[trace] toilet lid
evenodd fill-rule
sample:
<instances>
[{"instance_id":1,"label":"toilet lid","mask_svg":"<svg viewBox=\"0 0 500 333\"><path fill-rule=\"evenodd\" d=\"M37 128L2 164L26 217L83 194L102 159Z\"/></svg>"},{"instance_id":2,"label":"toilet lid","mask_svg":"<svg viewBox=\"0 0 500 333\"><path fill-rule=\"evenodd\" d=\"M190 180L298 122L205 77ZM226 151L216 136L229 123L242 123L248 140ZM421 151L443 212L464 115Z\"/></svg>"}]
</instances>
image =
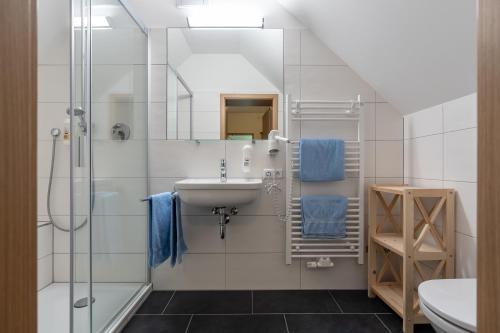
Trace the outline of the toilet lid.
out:
<instances>
[{"instance_id":1,"label":"toilet lid","mask_svg":"<svg viewBox=\"0 0 500 333\"><path fill-rule=\"evenodd\" d=\"M442 279L440 280L432 280L421 283L418 288L420 300L432 311L446 320L460 327L473 332L476 332L476 279Z\"/></svg>"}]
</instances>

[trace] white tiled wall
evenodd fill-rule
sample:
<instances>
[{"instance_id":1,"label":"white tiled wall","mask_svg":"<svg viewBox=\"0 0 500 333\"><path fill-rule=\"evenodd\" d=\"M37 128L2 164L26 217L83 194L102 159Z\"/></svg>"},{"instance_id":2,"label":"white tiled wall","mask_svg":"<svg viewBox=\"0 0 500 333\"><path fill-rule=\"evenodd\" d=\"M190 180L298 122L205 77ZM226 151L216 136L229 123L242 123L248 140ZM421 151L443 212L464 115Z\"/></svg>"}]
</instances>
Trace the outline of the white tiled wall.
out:
<instances>
[{"instance_id":1,"label":"white tiled wall","mask_svg":"<svg viewBox=\"0 0 500 333\"><path fill-rule=\"evenodd\" d=\"M303 261L295 260L292 265L285 265L284 224L278 220L269 196L263 190L258 199L250 205L239 207L240 212L228 223L225 241L219 238L216 218L211 215L209 210L183 205L184 234L189 249L182 264L172 269L167 262L152 271L154 289L302 289L335 288L366 288L366 266L357 264L355 260L335 260L335 268L323 270L309 270ZM381 182L401 183L403 175L403 117L399 112L381 100L373 89L307 30L285 30L285 93L291 94L293 99L305 98L326 99L351 99L361 93L364 102L366 161L366 183ZM150 188L152 193L171 191L176 180L188 177L219 177L218 167L220 158L227 158L228 177L241 177L241 147L250 142L200 141L165 141L165 129L155 124L165 121L160 107L151 112L151 120L155 133L151 135L150 176ZM266 154L267 143L257 141L254 145L252 177L261 177L263 167L284 167L284 156L283 151L273 158ZM353 135L351 128L338 128L316 123L305 123L300 130L303 136L316 137L331 137L342 133ZM155 40L164 40L161 30L155 31ZM328 192L334 189L327 187L311 189ZM347 182L339 186L348 189L353 185ZM152 45L154 53L161 53Z\"/></svg>"},{"instance_id":2,"label":"white tiled wall","mask_svg":"<svg viewBox=\"0 0 500 333\"><path fill-rule=\"evenodd\" d=\"M49 224L40 224L38 227L37 240L38 238L38 248L37 252L38 266L37 264L38 272L37 270L38 278L38 290L42 289L48 285L53 282L53 241L52 226Z\"/></svg>"},{"instance_id":3,"label":"white tiled wall","mask_svg":"<svg viewBox=\"0 0 500 333\"><path fill-rule=\"evenodd\" d=\"M405 179L409 184L435 187L454 188L456 192L456 273L457 277L476 277L476 247L477 239L476 226L477 180L477 118L476 93L414 113L405 117Z\"/></svg>"}]
</instances>

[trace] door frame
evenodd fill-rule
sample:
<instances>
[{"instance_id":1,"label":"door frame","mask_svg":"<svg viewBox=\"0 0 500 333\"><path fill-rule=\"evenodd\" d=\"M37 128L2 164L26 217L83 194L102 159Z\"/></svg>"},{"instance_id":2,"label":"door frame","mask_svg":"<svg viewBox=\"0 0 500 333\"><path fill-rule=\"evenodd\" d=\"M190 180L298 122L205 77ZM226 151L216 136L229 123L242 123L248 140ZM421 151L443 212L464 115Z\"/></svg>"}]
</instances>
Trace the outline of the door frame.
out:
<instances>
[{"instance_id":1,"label":"door frame","mask_svg":"<svg viewBox=\"0 0 500 333\"><path fill-rule=\"evenodd\" d=\"M495 333L500 332L500 322L498 316L500 312L500 177L500 96L498 92L500 88L500 2L496 0L478 0L478 26L477 43L478 65L478 147L478 185L477 224L478 229L477 252L477 333Z\"/></svg>"},{"instance_id":2,"label":"door frame","mask_svg":"<svg viewBox=\"0 0 500 333\"><path fill-rule=\"evenodd\" d=\"M0 64L0 131L1 157L0 178L0 301L0 332L11 332L35 333L37 329L37 65L37 0L4 0L1 5L0 16Z\"/></svg>"},{"instance_id":3,"label":"door frame","mask_svg":"<svg viewBox=\"0 0 500 333\"><path fill-rule=\"evenodd\" d=\"M268 100L272 100L272 125L273 129L278 129L278 112L279 114L278 106L278 102L279 94L237 94L222 93L220 96L220 140L226 140L227 130L227 123L226 121L227 117L226 104L226 100L231 99L245 99Z\"/></svg>"}]
</instances>

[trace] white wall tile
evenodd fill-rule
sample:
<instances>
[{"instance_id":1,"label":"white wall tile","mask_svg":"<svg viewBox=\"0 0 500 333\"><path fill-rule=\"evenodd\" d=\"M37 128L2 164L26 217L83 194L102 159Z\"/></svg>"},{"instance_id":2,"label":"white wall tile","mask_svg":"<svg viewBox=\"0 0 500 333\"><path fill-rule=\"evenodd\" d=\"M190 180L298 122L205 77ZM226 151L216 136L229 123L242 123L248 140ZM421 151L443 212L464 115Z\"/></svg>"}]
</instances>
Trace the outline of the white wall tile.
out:
<instances>
[{"instance_id":1,"label":"white wall tile","mask_svg":"<svg viewBox=\"0 0 500 333\"><path fill-rule=\"evenodd\" d=\"M145 282L146 276L146 266L145 262L146 258L145 254L94 254L92 258L92 274L93 282L111 282L115 283L128 282ZM54 254L54 282L69 282L70 261L69 254ZM88 270L90 259L88 254L76 254L74 258L75 260L75 280L78 282L85 282L89 281Z\"/></svg>"},{"instance_id":2,"label":"white wall tile","mask_svg":"<svg viewBox=\"0 0 500 333\"><path fill-rule=\"evenodd\" d=\"M403 139L403 118L402 114L391 105L387 103L375 103L376 111L376 140L399 140Z\"/></svg>"},{"instance_id":3,"label":"white wall tile","mask_svg":"<svg viewBox=\"0 0 500 333\"><path fill-rule=\"evenodd\" d=\"M403 141L401 140L399 141L376 141L376 177L399 177L399 178L403 177Z\"/></svg>"},{"instance_id":4,"label":"white wall tile","mask_svg":"<svg viewBox=\"0 0 500 333\"><path fill-rule=\"evenodd\" d=\"M152 270L152 281L154 290L220 290L225 288L225 254L185 254L183 258L183 263L171 268L169 262L162 264L157 268Z\"/></svg>"},{"instance_id":5,"label":"white wall tile","mask_svg":"<svg viewBox=\"0 0 500 333\"><path fill-rule=\"evenodd\" d=\"M94 254L92 260L92 272L93 282L111 282L115 283L126 282L139 282L144 283L146 280L146 254Z\"/></svg>"},{"instance_id":6,"label":"white wall tile","mask_svg":"<svg viewBox=\"0 0 500 333\"><path fill-rule=\"evenodd\" d=\"M376 109L375 103L365 103L361 109L361 111L359 111L363 114L364 128L364 140L376 140L376 116L375 107Z\"/></svg>"},{"instance_id":7,"label":"white wall tile","mask_svg":"<svg viewBox=\"0 0 500 333\"><path fill-rule=\"evenodd\" d=\"M374 178L375 176L376 151L375 149L376 145L376 141L366 141L365 144L365 167L364 171L365 173L365 177L370 177Z\"/></svg>"},{"instance_id":8,"label":"white wall tile","mask_svg":"<svg viewBox=\"0 0 500 333\"><path fill-rule=\"evenodd\" d=\"M456 226L456 230L461 233L470 236L477 237L477 183L459 182L453 182L446 181L442 184L446 188L454 188L456 192L455 202L456 200L455 210Z\"/></svg>"},{"instance_id":9,"label":"white wall tile","mask_svg":"<svg viewBox=\"0 0 500 333\"><path fill-rule=\"evenodd\" d=\"M285 265L284 253L264 254L228 254L226 257L226 289L300 289L300 269L299 264L296 260L290 265Z\"/></svg>"},{"instance_id":10,"label":"white wall tile","mask_svg":"<svg viewBox=\"0 0 500 333\"><path fill-rule=\"evenodd\" d=\"M366 265L360 265L354 260L337 258L339 259L332 259L334 266L333 268L317 269L308 269L306 266L307 259L301 259L300 265L301 271L301 289L367 289L367 280Z\"/></svg>"},{"instance_id":11,"label":"white wall tile","mask_svg":"<svg viewBox=\"0 0 500 333\"><path fill-rule=\"evenodd\" d=\"M413 138L431 135L441 133L443 132L443 115L442 106L438 105L409 115L405 117L405 123L404 138Z\"/></svg>"},{"instance_id":12,"label":"white wall tile","mask_svg":"<svg viewBox=\"0 0 500 333\"><path fill-rule=\"evenodd\" d=\"M323 100L348 100L355 99L359 93L362 99L364 102L374 101L375 97L375 91L355 73L349 67L343 66L302 66L301 73L301 79L302 99Z\"/></svg>"},{"instance_id":13,"label":"white wall tile","mask_svg":"<svg viewBox=\"0 0 500 333\"><path fill-rule=\"evenodd\" d=\"M292 30L284 29L284 65L300 65L300 30Z\"/></svg>"},{"instance_id":14,"label":"white wall tile","mask_svg":"<svg viewBox=\"0 0 500 333\"><path fill-rule=\"evenodd\" d=\"M150 142L150 149L151 177L220 177L219 163L221 159L225 157L225 142L212 142L204 141L199 144L193 141L155 141Z\"/></svg>"},{"instance_id":15,"label":"white wall tile","mask_svg":"<svg viewBox=\"0 0 500 333\"><path fill-rule=\"evenodd\" d=\"M147 244L147 228L145 216L94 216L92 230L94 234L92 240L92 249L93 253L145 253ZM70 244L69 234L54 228L54 253L62 254L70 252ZM88 253L89 241L89 226L88 223L75 233L75 251L78 253ZM66 217L56 217L60 225L64 218L69 219ZM81 218L76 220L78 226L82 220Z\"/></svg>"},{"instance_id":16,"label":"white wall tile","mask_svg":"<svg viewBox=\"0 0 500 333\"><path fill-rule=\"evenodd\" d=\"M409 185L418 187L431 188L443 188L443 181L441 180L424 179L416 178L410 178Z\"/></svg>"},{"instance_id":17,"label":"white wall tile","mask_svg":"<svg viewBox=\"0 0 500 333\"><path fill-rule=\"evenodd\" d=\"M147 102L147 65L96 65L92 67L93 82L92 93L94 102L114 102L113 96L127 96L131 98L133 102ZM152 91L152 101L166 101L161 99L160 92L154 95ZM156 78L152 75L152 80ZM153 99L153 96L156 98L160 100Z\"/></svg>"},{"instance_id":18,"label":"white wall tile","mask_svg":"<svg viewBox=\"0 0 500 333\"><path fill-rule=\"evenodd\" d=\"M149 138L153 140L166 140L166 132L167 120L166 103L151 103L150 110L150 129Z\"/></svg>"},{"instance_id":19,"label":"white wall tile","mask_svg":"<svg viewBox=\"0 0 500 333\"><path fill-rule=\"evenodd\" d=\"M151 64L167 64L167 42L166 29L162 28L152 28L149 32L151 52Z\"/></svg>"},{"instance_id":20,"label":"white wall tile","mask_svg":"<svg viewBox=\"0 0 500 333\"><path fill-rule=\"evenodd\" d=\"M147 141L143 140L129 140L125 141L113 140L93 140L93 149L94 173L95 177L104 178L110 178L119 177L123 178L130 177L139 177L146 178L147 174Z\"/></svg>"},{"instance_id":21,"label":"white wall tile","mask_svg":"<svg viewBox=\"0 0 500 333\"><path fill-rule=\"evenodd\" d=\"M300 42L301 48L301 65L345 65L345 63L335 54L320 40L311 32L309 30L301 31L301 38Z\"/></svg>"},{"instance_id":22,"label":"white wall tile","mask_svg":"<svg viewBox=\"0 0 500 333\"><path fill-rule=\"evenodd\" d=\"M61 141L57 141L56 146L54 164L54 168L53 173L54 177L69 177L70 173L70 146L62 143ZM37 161L37 169L38 177L49 177L50 173L50 169L52 156L52 141L39 141L37 148L38 152Z\"/></svg>"},{"instance_id":23,"label":"white wall tile","mask_svg":"<svg viewBox=\"0 0 500 333\"><path fill-rule=\"evenodd\" d=\"M444 120L444 131L451 131L469 128L473 127L477 127L477 94L472 94L463 97L443 104Z\"/></svg>"},{"instance_id":24,"label":"white wall tile","mask_svg":"<svg viewBox=\"0 0 500 333\"><path fill-rule=\"evenodd\" d=\"M477 275L476 267L477 243L477 239L473 237L461 234L462 233L456 233L456 278L475 278Z\"/></svg>"},{"instance_id":25,"label":"white wall tile","mask_svg":"<svg viewBox=\"0 0 500 333\"><path fill-rule=\"evenodd\" d=\"M51 283L52 283L52 255L48 255L37 260L37 290L39 290L45 287Z\"/></svg>"},{"instance_id":26,"label":"white wall tile","mask_svg":"<svg viewBox=\"0 0 500 333\"><path fill-rule=\"evenodd\" d=\"M408 171L407 176L411 178L436 179L443 180L443 135L432 135L418 138L407 141L407 147L408 159L407 163Z\"/></svg>"},{"instance_id":27,"label":"white wall tile","mask_svg":"<svg viewBox=\"0 0 500 333\"><path fill-rule=\"evenodd\" d=\"M227 253L259 253L284 252L284 238L285 234L284 223L280 221L274 216L233 216L230 223L227 226Z\"/></svg>"},{"instance_id":28,"label":"white wall tile","mask_svg":"<svg viewBox=\"0 0 500 333\"><path fill-rule=\"evenodd\" d=\"M147 64L147 36L141 31L135 27L115 27L112 29L94 29L92 32L92 64L109 64L113 65L120 64Z\"/></svg>"},{"instance_id":29,"label":"white wall tile","mask_svg":"<svg viewBox=\"0 0 500 333\"><path fill-rule=\"evenodd\" d=\"M115 103L102 103L100 102L92 103L92 132L94 140L111 140L112 127L117 123L124 123L130 127L130 136L129 140L143 140L147 138L148 125L147 122L147 103L135 103L123 102L123 100L115 99ZM125 98L126 102L130 100L129 98Z\"/></svg>"},{"instance_id":30,"label":"white wall tile","mask_svg":"<svg viewBox=\"0 0 500 333\"><path fill-rule=\"evenodd\" d=\"M450 132L444 134L444 179L447 180L464 181L475 182L477 178L477 129L474 128L465 130Z\"/></svg>"},{"instance_id":31,"label":"white wall tile","mask_svg":"<svg viewBox=\"0 0 500 333\"><path fill-rule=\"evenodd\" d=\"M50 254L52 254L52 226L50 225L44 225L46 226L38 227L37 232L37 258L40 259Z\"/></svg>"},{"instance_id":32,"label":"white wall tile","mask_svg":"<svg viewBox=\"0 0 500 333\"><path fill-rule=\"evenodd\" d=\"M54 272L53 281L56 282L68 282L69 280L69 273L70 267L69 254L55 254L53 255L54 263Z\"/></svg>"},{"instance_id":33,"label":"white wall tile","mask_svg":"<svg viewBox=\"0 0 500 333\"><path fill-rule=\"evenodd\" d=\"M70 193L69 184L70 186L69 178L54 178L52 187L51 206L52 214L57 215L69 215L69 201ZM38 205L37 203L38 211L38 215L41 216L41 215L46 216L47 214L46 205L48 178L38 178Z\"/></svg>"},{"instance_id":34,"label":"white wall tile","mask_svg":"<svg viewBox=\"0 0 500 333\"><path fill-rule=\"evenodd\" d=\"M38 68L38 102L53 102L69 103L69 65L40 65Z\"/></svg>"},{"instance_id":35,"label":"white wall tile","mask_svg":"<svg viewBox=\"0 0 500 333\"><path fill-rule=\"evenodd\" d=\"M285 93L290 95L291 100L296 100L301 98L300 90L300 66L295 66L289 65L285 67L284 80L284 85Z\"/></svg>"},{"instance_id":36,"label":"white wall tile","mask_svg":"<svg viewBox=\"0 0 500 333\"><path fill-rule=\"evenodd\" d=\"M49 1L44 1L42 6L41 3L37 9L37 22L38 64L68 64L69 60L70 40L70 33L69 35L70 25L69 18L67 18L69 11L69 2L62 0L53 0Z\"/></svg>"},{"instance_id":37,"label":"white wall tile","mask_svg":"<svg viewBox=\"0 0 500 333\"><path fill-rule=\"evenodd\" d=\"M147 215L147 206L141 200L147 195L147 186L145 178L95 178L95 188L96 194L94 212L95 215L110 215L114 216L121 215Z\"/></svg>"},{"instance_id":38,"label":"white wall tile","mask_svg":"<svg viewBox=\"0 0 500 333\"><path fill-rule=\"evenodd\" d=\"M151 65L151 73L150 71L151 79L151 90L150 88L151 96L151 102L167 102L167 89L166 65Z\"/></svg>"},{"instance_id":39,"label":"white wall tile","mask_svg":"<svg viewBox=\"0 0 500 333\"><path fill-rule=\"evenodd\" d=\"M184 239L188 249L187 253L224 253L226 248L226 240L220 238L218 234L219 226L218 224L219 220L218 216L201 216L183 215L182 220Z\"/></svg>"}]
</instances>

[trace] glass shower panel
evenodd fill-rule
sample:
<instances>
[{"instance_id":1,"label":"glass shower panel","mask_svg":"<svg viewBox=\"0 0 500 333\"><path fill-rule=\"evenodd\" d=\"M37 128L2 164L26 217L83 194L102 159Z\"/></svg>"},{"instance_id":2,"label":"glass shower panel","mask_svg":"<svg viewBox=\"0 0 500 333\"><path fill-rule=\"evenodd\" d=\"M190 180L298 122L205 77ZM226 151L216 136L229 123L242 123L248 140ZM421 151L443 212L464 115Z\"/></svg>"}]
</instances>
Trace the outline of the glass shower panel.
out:
<instances>
[{"instance_id":1,"label":"glass shower panel","mask_svg":"<svg viewBox=\"0 0 500 333\"><path fill-rule=\"evenodd\" d=\"M95 301L91 307L92 323L92 332L101 332L142 287L148 281L146 260L147 236L147 203L140 201L148 194L147 183L147 102L148 98L147 89L147 36L136 23L118 0L92 0L91 77L91 153L93 164L92 177L94 206L91 215L91 291Z\"/></svg>"},{"instance_id":2,"label":"glass shower panel","mask_svg":"<svg viewBox=\"0 0 500 333\"><path fill-rule=\"evenodd\" d=\"M88 126L88 120L90 115L89 74L89 46L90 30L87 23L90 12L88 0L73 0L72 5L72 27L71 68L70 72L71 78L71 91L70 106L68 110L70 117L71 153L71 186L70 229L69 238L70 252L68 256L70 271L70 297L68 306L70 310L70 324L73 333L89 332L90 328L91 314L88 305L90 290L90 248L89 239L91 203L91 175L90 144Z\"/></svg>"}]
</instances>

